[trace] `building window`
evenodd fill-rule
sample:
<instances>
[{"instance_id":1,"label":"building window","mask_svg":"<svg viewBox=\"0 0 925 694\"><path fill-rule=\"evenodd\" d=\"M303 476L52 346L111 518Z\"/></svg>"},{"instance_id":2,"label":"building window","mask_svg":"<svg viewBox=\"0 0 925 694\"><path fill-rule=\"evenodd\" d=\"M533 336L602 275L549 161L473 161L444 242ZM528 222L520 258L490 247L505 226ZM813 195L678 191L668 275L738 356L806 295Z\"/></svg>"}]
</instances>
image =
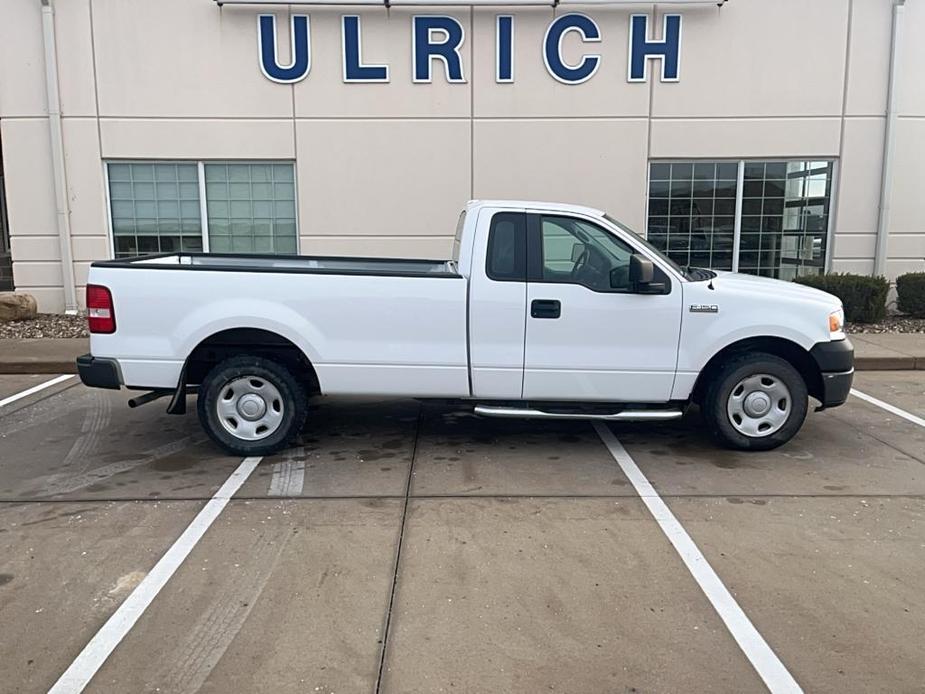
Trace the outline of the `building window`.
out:
<instances>
[{"instance_id":1,"label":"building window","mask_svg":"<svg viewBox=\"0 0 925 694\"><path fill-rule=\"evenodd\" d=\"M821 273L825 268L834 163L830 161L788 161L688 162L654 162L650 164L648 239L680 264L724 270L734 270L782 279L792 279L798 275Z\"/></svg>"},{"instance_id":2,"label":"building window","mask_svg":"<svg viewBox=\"0 0 925 694\"><path fill-rule=\"evenodd\" d=\"M206 163L205 174L208 226L211 252L268 253L296 253L295 192L292 164Z\"/></svg>"},{"instance_id":3,"label":"building window","mask_svg":"<svg viewBox=\"0 0 925 694\"><path fill-rule=\"evenodd\" d=\"M168 252L202 250L202 226L196 164L154 163L110 163L109 168L109 184L115 255L119 257Z\"/></svg>"},{"instance_id":4,"label":"building window","mask_svg":"<svg viewBox=\"0 0 925 694\"><path fill-rule=\"evenodd\" d=\"M109 162L108 166L109 192L114 251L116 257L187 251L266 253L298 253L295 204L294 165L290 162Z\"/></svg>"}]
</instances>

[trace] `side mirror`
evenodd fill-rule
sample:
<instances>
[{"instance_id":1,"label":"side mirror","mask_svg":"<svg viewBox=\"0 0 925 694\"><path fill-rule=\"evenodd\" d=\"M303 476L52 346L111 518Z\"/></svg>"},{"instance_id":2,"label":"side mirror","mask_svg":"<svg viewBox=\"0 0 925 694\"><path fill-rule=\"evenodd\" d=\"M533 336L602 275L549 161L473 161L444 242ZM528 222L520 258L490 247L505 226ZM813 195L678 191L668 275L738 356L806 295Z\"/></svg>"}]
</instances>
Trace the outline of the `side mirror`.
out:
<instances>
[{"instance_id":1,"label":"side mirror","mask_svg":"<svg viewBox=\"0 0 925 694\"><path fill-rule=\"evenodd\" d=\"M646 285L652 282L654 278L654 266L652 262L640 254L633 254L630 259L629 278L631 283L637 286L642 285Z\"/></svg>"},{"instance_id":2,"label":"side mirror","mask_svg":"<svg viewBox=\"0 0 925 694\"><path fill-rule=\"evenodd\" d=\"M576 263L583 254L585 249L585 245L579 242L573 244L571 252L571 262Z\"/></svg>"},{"instance_id":3,"label":"side mirror","mask_svg":"<svg viewBox=\"0 0 925 694\"><path fill-rule=\"evenodd\" d=\"M665 290L665 284L662 282L654 282L655 272L654 264L650 260L639 254L633 254L630 259L629 270L629 276L630 284L636 293L645 294L662 294Z\"/></svg>"}]
</instances>

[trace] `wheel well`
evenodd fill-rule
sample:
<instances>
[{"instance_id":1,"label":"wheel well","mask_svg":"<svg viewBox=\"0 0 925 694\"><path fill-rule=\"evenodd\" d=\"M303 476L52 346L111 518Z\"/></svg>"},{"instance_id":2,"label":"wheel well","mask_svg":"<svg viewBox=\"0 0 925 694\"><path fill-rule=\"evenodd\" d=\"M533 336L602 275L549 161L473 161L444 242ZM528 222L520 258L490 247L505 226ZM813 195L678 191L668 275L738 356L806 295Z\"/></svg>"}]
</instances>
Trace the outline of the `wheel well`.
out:
<instances>
[{"instance_id":1,"label":"wheel well","mask_svg":"<svg viewBox=\"0 0 925 694\"><path fill-rule=\"evenodd\" d=\"M299 347L286 338L270 331L252 328L235 328L216 333L200 342L189 355L186 364L186 380L188 384L199 384L216 364L232 356L246 355L257 356L275 361L283 365L297 378L302 380L310 394L320 392L320 384L312 364Z\"/></svg>"},{"instance_id":2,"label":"wheel well","mask_svg":"<svg viewBox=\"0 0 925 694\"><path fill-rule=\"evenodd\" d=\"M761 352L777 356L789 362L801 375L811 396L821 401L823 394L823 383L820 369L810 354L798 344L782 338L770 337L756 337L742 340L727 346L713 356L699 374L692 393L692 398L697 404L701 402L707 385L718 370L729 358L743 354Z\"/></svg>"}]
</instances>

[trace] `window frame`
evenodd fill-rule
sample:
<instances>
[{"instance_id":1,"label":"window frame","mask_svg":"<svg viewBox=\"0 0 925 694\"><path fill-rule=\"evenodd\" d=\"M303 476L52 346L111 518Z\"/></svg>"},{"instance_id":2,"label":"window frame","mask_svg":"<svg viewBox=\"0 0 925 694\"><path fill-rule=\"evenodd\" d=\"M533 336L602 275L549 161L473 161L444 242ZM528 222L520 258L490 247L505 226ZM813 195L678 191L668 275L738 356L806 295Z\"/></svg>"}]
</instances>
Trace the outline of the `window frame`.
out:
<instances>
[{"instance_id":1,"label":"window frame","mask_svg":"<svg viewBox=\"0 0 925 694\"><path fill-rule=\"evenodd\" d=\"M170 165L187 164L197 164L197 183L199 190L200 221L203 253L211 253L210 246L205 174L205 164L243 165L262 164L270 165L291 164L293 172L293 185L294 191L296 256L302 253L301 246L298 171L296 159L239 159L217 158L196 159L184 158L156 158L152 159L132 158L106 158L102 160L108 231L107 237L109 258L116 259L116 244L113 225L112 204L109 170L110 164L166 164ZM292 254L263 253L250 255L271 256L283 256ZM158 255L171 255L189 253L185 251L175 251ZM241 255L231 252L222 252L221 255Z\"/></svg>"},{"instance_id":2,"label":"window frame","mask_svg":"<svg viewBox=\"0 0 925 694\"><path fill-rule=\"evenodd\" d=\"M835 224L838 212L837 203L840 174L840 159L836 156L811 156L806 154L789 156L730 158L726 157L662 158L652 158L648 159L645 206L645 234L648 239L653 164L695 164L700 163L723 164L737 164L737 169L732 263L732 272L740 272L740 264L743 210L744 200L744 178L746 165L752 163L762 163L825 162L831 165L830 193L828 197L828 212L824 237L825 241L825 252L821 268L823 273L831 272L833 260L833 245ZM669 253L666 248L663 253Z\"/></svg>"}]
</instances>

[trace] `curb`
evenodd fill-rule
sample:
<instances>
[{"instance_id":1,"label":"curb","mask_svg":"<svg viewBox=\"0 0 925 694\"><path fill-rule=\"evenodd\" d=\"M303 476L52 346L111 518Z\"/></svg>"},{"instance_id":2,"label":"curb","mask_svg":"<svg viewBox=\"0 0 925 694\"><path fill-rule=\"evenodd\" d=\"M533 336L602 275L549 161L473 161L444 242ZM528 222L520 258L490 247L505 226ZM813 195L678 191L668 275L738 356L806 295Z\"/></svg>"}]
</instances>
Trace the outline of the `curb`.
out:
<instances>
[{"instance_id":1,"label":"curb","mask_svg":"<svg viewBox=\"0 0 925 694\"><path fill-rule=\"evenodd\" d=\"M911 370L925 370L925 357L855 357L855 371Z\"/></svg>"},{"instance_id":2,"label":"curb","mask_svg":"<svg viewBox=\"0 0 925 694\"><path fill-rule=\"evenodd\" d=\"M0 375L39 374L68 374L77 373L75 360L18 360L0 361ZM855 357L855 371L915 370L925 370L925 357Z\"/></svg>"}]
</instances>

